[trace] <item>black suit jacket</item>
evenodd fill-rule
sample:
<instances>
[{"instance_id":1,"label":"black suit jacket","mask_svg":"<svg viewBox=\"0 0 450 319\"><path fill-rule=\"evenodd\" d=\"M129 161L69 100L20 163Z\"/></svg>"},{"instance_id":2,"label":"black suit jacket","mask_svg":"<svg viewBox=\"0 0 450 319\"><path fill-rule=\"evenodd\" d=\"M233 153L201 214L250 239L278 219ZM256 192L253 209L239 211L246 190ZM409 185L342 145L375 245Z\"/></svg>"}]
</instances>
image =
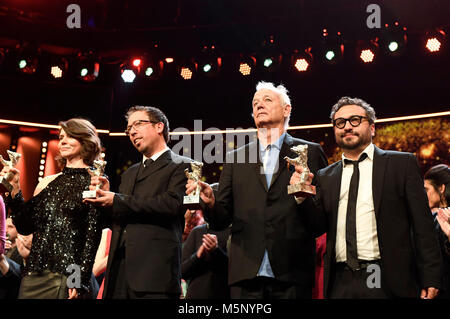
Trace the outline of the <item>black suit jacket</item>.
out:
<instances>
[{"instance_id":1,"label":"black suit jacket","mask_svg":"<svg viewBox=\"0 0 450 319\"><path fill-rule=\"evenodd\" d=\"M391 297L417 297L421 289L425 287L441 287L442 260L433 226L433 222L417 161L413 154L393 151L385 151L375 147L373 165L373 176L372 187L378 239L381 257L381 285L384 291ZM318 194L316 200L320 213L326 213L323 217L328 229L327 240L327 251L324 257L324 296L328 296L330 292L330 279L335 263L335 251L338 207L340 192L342 172L342 160L319 171L317 175Z\"/></svg>"},{"instance_id":2,"label":"black suit jacket","mask_svg":"<svg viewBox=\"0 0 450 319\"><path fill-rule=\"evenodd\" d=\"M207 223L193 228L188 237L183 245L182 254L182 278L188 281L186 299L229 299L229 291L227 278L228 266L227 243L229 235L229 228L222 231L216 231L209 229ZM203 235L208 233L216 235L218 242L218 248L201 258L197 258L197 252L202 244Z\"/></svg>"},{"instance_id":3,"label":"black suit jacket","mask_svg":"<svg viewBox=\"0 0 450 319\"><path fill-rule=\"evenodd\" d=\"M308 166L314 174L321 168L326 166L327 162L322 149L318 144L295 138L286 133L280 152L278 169L273 175L270 187L267 187L265 175L261 174L262 165L259 159L258 142L253 142L234 151L228 156L221 175L215 205L211 211L205 210L205 218L213 229L223 229L232 223L231 233L232 237L229 254L229 285L256 277L266 249L274 275L279 280L312 287L314 276L315 238L318 234L310 211L305 209L305 203L298 205L295 200L293 195L288 195L287 190L292 173L287 167L284 157L288 156L292 158L298 156L289 149L295 145L308 144Z\"/></svg>"},{"instance_id":4,"label":"black suit jacket","mask_svg":"<svg viewBox=\"0 0 450 319\"><path fill-rule=\"evenodd\" d=\"M189 167L190 159L179 156L169 150L164 153L153 163L144 169L141 162L130 167L122 176L119 193L115 194L112 208L113 222L109 257L105 277L105 285L103 297L108 295L111 266L115 253L119 247L122 234L126 231L125 244L126 280L131 290L138 292L171 293L181 293L180 286L181 274L180 270L181 254L181 238L184 226L184 210L182 205L186 181L184 169ZM142 173L138 172L143 169Z\"/></svg>"}]
</instances>

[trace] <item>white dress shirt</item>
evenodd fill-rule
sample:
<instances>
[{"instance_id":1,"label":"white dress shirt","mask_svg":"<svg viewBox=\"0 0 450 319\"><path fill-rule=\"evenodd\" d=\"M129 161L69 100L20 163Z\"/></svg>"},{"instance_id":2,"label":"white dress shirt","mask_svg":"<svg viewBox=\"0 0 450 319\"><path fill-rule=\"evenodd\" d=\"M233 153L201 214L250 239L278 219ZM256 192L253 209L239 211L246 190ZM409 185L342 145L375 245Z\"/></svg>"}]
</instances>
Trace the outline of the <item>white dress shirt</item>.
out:
<instances>
[{"instance_id":1,"label":"white dress shirt","mask_svg":"<svg viewBox=\"0 0 450 319\"><path fill-rule=\"evenodd\" d=\"M380 259L380 254L378 242L376 221L374 208L372 186L373 161L374 153L374 145L370 144L362 153L366 153L368 157L359 163L359 168L360 174L356 210L356 222L357 244L358 259L365 260L373 260ZM346 219L349 189L351 177L353 173L353 164L345 164L344 159L347 159L343 153L342 157L343 167L339 200L337 223L336 248L336 262L346 262Z\"/></svg>"},{"instance_id":2,"label":"white dress shirt","mask_svg":"<svg viewBox=\"0 0 450 319\"><path fill-rule=\"evenodd\" d=\"M164 153L168 150L170 150L170 148L166 146L163 150L154 154L150 157L153 161L155 161ZM145 161L146 160L149 158L144 155L142 161L143 165Z\"/></svg>"}]
</instances>

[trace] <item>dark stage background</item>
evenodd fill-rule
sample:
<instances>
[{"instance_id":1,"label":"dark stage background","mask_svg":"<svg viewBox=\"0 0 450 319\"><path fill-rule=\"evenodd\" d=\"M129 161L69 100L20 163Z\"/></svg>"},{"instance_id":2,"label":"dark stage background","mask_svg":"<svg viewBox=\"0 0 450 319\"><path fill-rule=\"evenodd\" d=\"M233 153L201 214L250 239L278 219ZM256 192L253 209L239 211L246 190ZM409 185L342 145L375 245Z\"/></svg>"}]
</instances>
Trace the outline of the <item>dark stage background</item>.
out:
<instances>
[{"instance_id":1,"label":"dark stage background","mask_svg":"<svg viewBox=\"0 0 450 319\"><path fill-rule=\"evenodd\" d=\"M125 128L124 114L126 109L135 104L150 105L160 107L169 118L171 129L182 127L193 130L195 119L201 119L203 128L215 127L220 129L252 127L251 102L256 83L261 80L283 83L290 92L293 109L290 125L327 123L331 106L343 95L361 97L373 105L379 118L447 111L450 110L450 61L448 38L450 22L450 2L443 0L399 0L395 1L331 0L288 0L266 1L218 0L176 0L154 1L119 0L64 0L34 1L0 0L0 45L5 51L4 59L0 65L0 118L51 124L76 116L88 118L99 128L119 132ZM408 41L404 52L399 56L390 56L380 48L373 64L363 64L356 53L358 42L378 37L381 44L384 40L382 30L368 28L366 7L372 3L380 5L382 26L396 22L407 28ZM69 62L68 77L59 81L50 78L42 66L34 75L20 74L15 66L18 50L25 42L40 49L39 61L41 65L55 56L66 56ZM222 69L217 77L183 80L174 72L178 61L200 57L202 48L213 46L222 59ZM153 81L139 77L132 83L124 83L120 76L120 64L132 58L142 56L159 58L174 57L175 63L167 66L161 79ZM139 157L126 138L101 135L106 149L107 171L116 186L121 172ZM279 69L271 73L258 69L246 78L237 71L240 55L251 54L258 58L267 48L269 39L273 40L272 49L283 56ZM343 60L335 66L321 62L319 54L323 38L323 28L330 34L341 32L345 47ZM75 78L76 53L90 50L95 53L100 64L99 76L95 82L85 83ZM296 131L292 135L322 142L331 160L335 155L333 136L330 129L318 132ZM290 57L294 49L301 51L310 46L314 59L307 72L300 73L293 68ZM439 53L431 54L424 47L425 34L437 28L444 30L448 35ZM54 132L45 129L25 132L17 127L5 125L0 129L10 133L13 140L24 135L32 135L45 141L55 138ZM67 6L75 2L81 7L81 29L70 29L66 26ZM448 162L448 134L440 152L440 161ZM215 166L207 177L215 179L219 170ZM402 149L420 152L420 141L412 149ZM4 156L9 145L2 145L1 152ZM421 162L425 169L433 162ZM440 127L448 127L445 118ZM390 148L395 149L397 145L391 143Z\"/></svg>"}]
</instances>

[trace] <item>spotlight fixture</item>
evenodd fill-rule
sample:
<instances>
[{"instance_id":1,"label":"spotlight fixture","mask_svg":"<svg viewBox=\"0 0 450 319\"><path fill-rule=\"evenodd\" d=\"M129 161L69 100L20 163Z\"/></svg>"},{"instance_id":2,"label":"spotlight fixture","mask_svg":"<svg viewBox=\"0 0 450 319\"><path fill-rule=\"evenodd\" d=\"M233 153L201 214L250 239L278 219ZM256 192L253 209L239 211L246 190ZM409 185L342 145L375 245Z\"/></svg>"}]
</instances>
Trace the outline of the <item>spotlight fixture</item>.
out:
<instances>
[{"instance_id":1,"label":"spotlight fixture","mask_svg":"<svg viewBox=\"0 0 450 319\"><path fill-rule=\"evenodd\" d=\"M189 80L193 78L194 77L197 70L197 64L191 60L188 60L181 63L178 68L178 74L185 80Z\"/></svg>"},{"instance_id":2,"label":"spotlight fixture","mask_svg":"<svg viewBox=\"0 0 450 319\"><path fill-rule=\"evenodd\" d=\"M140 73L143 63L143 59L139 57L135 57L128 60L120 65L120 69L121 77L125 83L133 83L136 78Z\"/></svg>"},{"instance_id":3,"label":"spotlight fixture","mask_svg":"<svg viewBox=\"0 0 450 319\"><path fill-rule=\"evenodd\" d=\"M132 60L132 65L137 68L141 68L140 67L142 63L142 59L140 58L136 58Z\"/></svg>"},{"instance_id":4,"label":"spotlight fixture","mask_svg":"<svg viewBox=\"0 0 450 319\"><path fill-rule=\"evenodd\" d=\"M343 41L341 37L341 33L337 32L334 34L329 34L327 29L323 29L323 36L320 51L320 60L325 63L332 65L336 64L343 59L344 50L344 46Z\"/></svg>"},{"instance_id":5,"label":"spotlight fixture","mask_svg":"<svg viewBox=\"0 0 450 319\"><path fill-rule=\"evenodd\" d=\"M217 51L215 45L204 45L200 55L197 60L198 64L198 73L206 77L212 77L216 76L220 73L222 65L222 59Z\"/></svg>"},{"instance_id":6,"label":"spotlight fixture","mask_svg":"<svg viewBox=\"0 0 450 319\"><path fill-rule=\"evenodd\" d=\"M401 27L397 21L391 25L386 24L382 31L382 37L383 41L382 42L383 50L392 56L400 56L404 51L406 47L407 42L406 27Z\"/></svg>"},{"instance_id":7,"label":"spotlight fixture","mask_svg":"<svg viewBox=\"0 0 450 319\"><path fill-rule=\"evenodd\" d=\"M96 80L99 74L100 64L95 58L94 54L91 52L85 54L79 53L78 56L78 60L77 77L83 81L87 82L91 82Z\"/></svg>"},{"instance_id":8,"label":"spotlight fixture","mask_svg":"<svg viewBox=\"0 0 450 319\"><path fill-rule=\"evenodd\" d=\"M445 42L446 35L444 31L440 29L439 29L428 32L427 33L425 39L425 46L429 53L436 53L440 51Z\"/></svg>"},{"instance_id":9,"label":"spotlight fixture","mask_svg":"<svg viewBox=\"0 0 450 319\"><path fill-rule=\"evenodd\" d=\"M157 61L153 59L146 59L145 63L143 63L143 73L146 79L156 80L161 77L164 66L164 62L162 61Z\"/></svg>"},{"instance_id":10,"label":"spotlight fixture","mask_svg":"<svg viewBox=\"0 0 450 319\"><path fill-rule=\"evenodd\" d=\"M200 63L200 69L204 75L210 76L214 76L218 74L220 72L222 64L222 60L221 57L211 57L211 58L204 60Z\"/></svg>"},{"instance_id":11,"label":"spotlight fixture","mask_svg":"<svg viewBox=\"0 0 450 319\"><path fill-rule=\"evenodd\" d=\"M258 62L259 66L263 71L272 72L276 71L280 66L282 61L282 55L278 53L265 53L260 56Z\"/></svg>"},{"instance_id":12,"label":"spotlight fixture","mask_svg":"<svg viewBox=\"0 0 450 319\"><path fill-rule=\"evenodd\" d=\"M250 75L253 71L256 65L256 58L252 56L243 56L241 55L239 63L239 72L244 76L246 76Z\"/></svg>"},{"instance_id":13,"label":"spotlight fixture","mask_svg":"<svg viewBox=\"0 0 450 319\"><path fill-rule=\"evenodd\" d=\"M132 83L136 77L136 75L132 69L122 69L121 72L121 76L124 82L127 83Z\"/></svg>"},{"instance_id":14,"label":"spotlight fixture","mask_svg":"<svg viewBox=\"0 0 450 319\"><path fill-rule=\"evenodd\" d=\"M366 64L375 62L376 61L376 57L378 53L378 39L372 39L374 40L366 41L359 41L357 45L357 54L361 61Z\"/></svg>"},{"instance_id":15,"label":"spotlight fixture","mask_svg":"<svg viewBox=\"0 0 450 319\"><path fill-rule=\"evenodd\" d=\"M19 72L27 74L35 74L37 70L38 66L38 58L40 54L40 49L35 48L33 45L27 44L22 45L18 45L16 48L18 49L17 63L17 67Z\"/></svg>"},{"instance_id":16,"label":"spotlight fixture","mask_svg":"<svg viewBox=\"0 0 450 319\"><path fill-rule=\"evenodd\" d=\"M297 71L299 72L303 72L307 71L310 67L312 63L313 59L313 55L311 53L311 46L303 51L300 51L296 50L292 56L292 64Z\"/></svg>"},{"instance_id":17,"label":"spotlight fixture","mask_svg":"<svg viewBox=\"0 0 450 319\"><path fill-rule=\"evenodd\" d=\"M68 67L68 62L66 58L62 57L60 58L53 58L51 62L50 61L49 70L50 74L53 79L60 79L64 77L67 73Z\"/></svg>"},{"instance_id":18,"label":"spotlight fixture","mask_svg":"<svg viewBox=\"0 0 450 319\"><path fill-rule=\"evenodd\" d=\"M271 35L262 41L262 46L260 50L261 54L258 55L257 58L258 69L264 72L273 72L277 70L280 66L282 61L282 55L279 50L275 43L275 36Z\"/></svg>"}]
</instances>

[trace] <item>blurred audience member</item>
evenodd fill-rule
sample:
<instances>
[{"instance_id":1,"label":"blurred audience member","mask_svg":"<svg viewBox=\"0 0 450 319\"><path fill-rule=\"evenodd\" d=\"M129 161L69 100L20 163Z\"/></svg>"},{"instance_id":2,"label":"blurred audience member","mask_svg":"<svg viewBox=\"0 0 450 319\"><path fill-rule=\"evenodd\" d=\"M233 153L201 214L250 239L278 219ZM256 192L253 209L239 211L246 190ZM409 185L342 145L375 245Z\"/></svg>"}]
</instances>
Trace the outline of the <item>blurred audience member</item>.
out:
<instances>
[{"instance_id":1,"label":"blurred audience member","mask_svg":"<svg viewBox=\"0 0 450 319\"><path fill-rule=\"evenodd\" d=\"M195 227L201 225L205 223L202 210L191 210L187 209L185 215L184 214L185 220L185 226L182 238L183 243L185 242L189 234L192 230Z\"/></svg>"},{"instance_id":2,"label":"blurred audience member","mask_svg":"<svg viewBox=\"0 0 450 319\"><path fill-rule=\"evenodd\" d=\"M326 251L326 233L316 239L316 253L315 276L315 283L313 289L312 295L312 299L324 299L323 292L323 287L324 265L324 259L323 257Z\"/></svg>"},{"instance_id":3,"label":"blurred audience member","mask_svg":"<svg viewBox=\"0 0 450 319\"><path fill-rule=\"evenodd\" d=\"M430 208L433 214L435 224L435 228L437 232L444 262L443 284L443 288L440 295L441 298L450 298L450 226L450 211L448 207L450 202L450 168L444 164L439 164L429 169L424 176L424 186L427 192Z\"/></svg>"},{"instance_id":4,"label":"blurred audience member","mask_svg":"<svg viewBox=\"0 0 450 319\"><path fill-rule=\"evenodd\" d=\"M4 254L5 252L6 233L5 228L6 230L6 211L5 206L3 200L3 199L0 195L0 255Z\"/></svg>"},{"instance_id":5,"label":"blurred audience member","mask_svg":"<svg viewBox=\"0 0 450 319\"><path fill-rule=\"evenodd\" d=\"M102 230L102 235L101 239L93 267L93 273L97 281L100 286L99 292L96 299L102 299L103 292L104 286L104 276L107 266L108 257L110 248L111 236L112 232L110 228L106 228Z\"/></svg>"},{"instance_id":6,"label":"blurred audience member","mask_svg":"<svg viewBox=\"0 0 450 319\"><path fill-rule=\"evenodd\" d=\"M182 262L182 278L188 281L186 299L229 299L228 276L228 266L227 241L230 233L228 228L221 231L216 231L209 229L209 224L204 224L194 228L183 245Z\"/></svg>"},{"instance_id":7,"label":"blurred audience member","mask_svg":"<svg viewBox=\"0 0 450 319\"><path fill-rule=\"evenodd\" d=\"M24 264L23 263L23 259L21 255L19 254L16 243L16 239L18 238L18 233L16 228L12 221L12 218L8 217L6 220L6 234L7 238L5 248L5 256L20 265Z\"/></svg>"}]
</instances>

